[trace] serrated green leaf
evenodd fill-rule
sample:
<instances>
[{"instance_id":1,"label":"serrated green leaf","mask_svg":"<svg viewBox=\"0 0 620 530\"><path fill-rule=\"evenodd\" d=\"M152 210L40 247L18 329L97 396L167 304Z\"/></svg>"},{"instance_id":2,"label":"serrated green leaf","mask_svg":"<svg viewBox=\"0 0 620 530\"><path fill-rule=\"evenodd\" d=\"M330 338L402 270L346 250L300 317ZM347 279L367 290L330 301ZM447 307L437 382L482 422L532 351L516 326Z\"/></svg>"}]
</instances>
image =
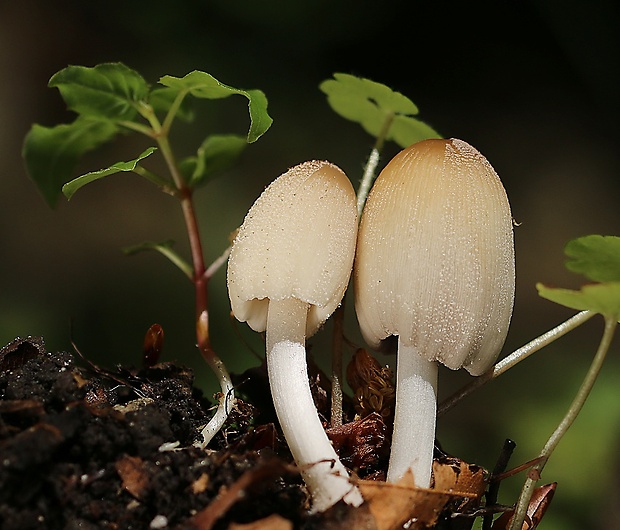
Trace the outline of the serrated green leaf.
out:
<instances>
[{"instance_id":1,"label":"serrated green leaf","mask_svg":"<svg viewBox=\"0 0 620 530\"><path fill-rule=\"evenodd\" d=\"M117 134L118 129L113 123L89 118L78 117L73 123L60 125L53 127L45 127L35 123L25 138L22 153L28 174L34 182L46 201L52 208L56 205L61 193L61 186L70 179L78 161L85 153L94 149L111 140Z\"/></svg>"},{"instance_id":2,"label":"serrated green leaf","mask_svg":"<svg viewBox=\"0 0 620 530\"><path fill-rule=\"evenodd\" d=\"M193 270L190 264L188 263L173 249L174 241L170 240L158 243L152 242L145 242L132 246L124 248L123 251L126 255L130 256L145 251L149 251L153 250L159 252L171 261L176 266L191 280L193 276Z\"/></svg>"},{"instance_id":3,"label":"serrated green leaf","mask_svg":"<svg viewBox=\"0 0 620 530\"><path fill-rule=\"evenodd\" d=\"M576 310L590 310L618 320L620 317L620 282L606 282L604 283L592 284L584 285L579 291L567 289L547 287L540 283L536 286L540 296L546 299Z\"/></svg>"},{"instance_id":4,"label":"serrated green leaf","mask_svg":"<svg viewBox=\"0 0 620 530\"><path fill-rule=\"evenodd\" d=\"M620 237L613 236L589 235L569 241L565 248L565 253L569 258L564 265L570 271L582 274L591 280L601 282L620 282Z\"/></svg>"},{"instance_id":5,"label":"serrated green leaf","mask_svg":"<svg viewBox=\"0 0 620 530\"><path fill-rule=\"evenodd\" d=\"M83 116L89 116L116 121L124 120L131 121L136 116L138 103L147 101L149 87L140 74L121 63L103 63L94 67L70 66L56 73L49 81L49 86L58 88L69 109Z\"/></svg>"},{"instance_id":6,"label":"serrated green leaf","mask_svg":"<svg viewBox=\"0 0 620 530\"><path fill-rule=\"evenodd\" d=\"M238 135L210 135L202 144L197 151L197 155L186 158L179 164L181 172L190 186L195 187L205 184L215 175L233 166L247 145L246 139Z\"/></svg>"},{"instance_id":7,"label":"serrated green leaf","mask_svg":"<svg viewBox=\"0 0 620 530\"><path fill-rule=\"evenodd\" d=\"M220 99L235 95L245 96L248 100L250 118L251 122L247 137L247 142L251 143L255 141L267 131L273 122L267 111L267 98L261 90L246 90L238 89L222 83L209 74L199 71L194 71L181 78L170 76L165 76L160 79L159 83L179 93L185 92L197 98L212 99Z\"/></svg>"},{"instance_id":8,"label":"serrated green leaf","mask_svg":"<svg viewBox=\"0 0 620 530\"><path fill-rule=\"evenodd\" d=\"M135 170L139 162L150 155L157 150L155 147L149 147L133 160L126 162L118 162L107 168L100 170L87 173L70 181L62 187L62 191L68 200L82 187L92 182L113 174L121 172L130 172Z\"/></svg>"},{"instance_id":9,"label":"serrated green leaf","mask_svg":"<svg viewBox=\"0 0 620 530\"><path fill-rule=\"evenodd\" d=\"M149 96L149 102L155 112L164 114L167 113L176 98L178 94L177 90L166 87L158 88L152 90ZM194 118L194 112L190 100L184 99L176 113L175 116L186 122L191 122Z\"/></svg>"},{"instance_id":10,"label":"serrated green leaf","mask_svg":"<svg viewBox=\"0 0 620 530\"><path fill-rule=\"evenodd\" d=\"M334 78L322 82L318 88L327 95L328 102L334 111L346 119L357 122L370 134L375 137L383 134L385 139L394 141L403 148L423 139L441 137L433 128L421 121L411 117L418 114L418 108L410 99L382 84L366 79L343 73L335 73ZM388 130L384 130L386 126L390 126Z\"/></svg>"}]
</instances>

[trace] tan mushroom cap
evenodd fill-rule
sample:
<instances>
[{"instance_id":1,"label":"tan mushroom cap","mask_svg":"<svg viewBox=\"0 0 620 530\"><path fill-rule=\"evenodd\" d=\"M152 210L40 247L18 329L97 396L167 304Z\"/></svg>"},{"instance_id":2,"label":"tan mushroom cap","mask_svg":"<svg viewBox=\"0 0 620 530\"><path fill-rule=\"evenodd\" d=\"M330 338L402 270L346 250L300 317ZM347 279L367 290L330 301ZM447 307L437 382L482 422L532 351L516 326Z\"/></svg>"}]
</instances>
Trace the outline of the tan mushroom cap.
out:
<instances>
[{"instance_id":1,"label":"tan mushroom cap","mask_svg":"<svg viewBox=\"0 0 620 530\"><path fill-rule=\"evenodd\" d=\"M378 177L369 196L360 225L354 277L356 293L356 310L364 339L375 349L390 335L398 335L403 344L415 347L427 360L438 360L453 370L464 366L473 375L479 375L493 363L505 341L514 301L515 277L512 218L506 193L498 176L486 159L475 148L460 140L427 140L413 145L397 154Z\"/></svg>"},{"instance_id":2,"label":"tan mushroom cap","mask_svg":"<svg viewBox=\"0 0 620 530\"><path fill-rule=\"evenodd\" d=\"M265 331L269 301L293 297L310 304L306 329L307 337L315 333L340 303L348 284L354 258L357 228L356 197L349 179L337 166L325 161L309 161L294 167L271 183L250 209L234 241L228 265L228 287L233 313L238 320L245 321L256 331Z\"/></svg>"}]
</instances>

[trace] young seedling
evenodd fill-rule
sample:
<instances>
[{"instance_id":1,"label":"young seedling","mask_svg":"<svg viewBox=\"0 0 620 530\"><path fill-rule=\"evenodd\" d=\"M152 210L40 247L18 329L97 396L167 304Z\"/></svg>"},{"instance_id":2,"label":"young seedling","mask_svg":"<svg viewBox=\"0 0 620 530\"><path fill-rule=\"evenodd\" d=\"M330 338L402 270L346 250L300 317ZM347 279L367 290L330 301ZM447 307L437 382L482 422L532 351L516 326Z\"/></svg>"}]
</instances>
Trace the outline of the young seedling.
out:
<instances>
[{"instance_id":1,"label":"young seedling","mask_svg":"<svg viewBox=\"0 0 620 530\"><path fill-rule=\"evenodd\" d=\"M209 181L213 176L233 163L246 145L255 141L270 127L272 121L268 113L266 96L259 90L241 90L221 83L205 72L195 71L182 78L164 76L159 81L159 87L151 88L137 72L120 63L106 63L93 67L71 66L60 71L50 79L49 86L58 88L69 109L79 115L72 123L48 127L34 125L24 140L23 154L28 172L49 205L55 206L62 192L69 199L84 185L119 172L133 172L143 177L179 200L191 248L191 264L187 262L166 243L147 243L131 250L150 248L158 251L170 259L193 282L195 290L195 323L197 343L200 353L217 376L222 394L217 411L203 430L201 446L205 447L222 426L235 402L233 385L225 366L212 348L209 332L208 284L215 268L205 266L202 242L192 196L195 190ZM176 118L187 121L193 118L189 97L200 99L221 99L240 94L248 99L251 124L246 138L233 134L208 136L194 155L178 161L169 140L171 128ZM110 141L119 133L139 132L156 144L144 150L134 161L116 163L105 169L92 172L72 180L71 175L79 159L88 152ZM159 149L170 175L158 175L143 166L143 160Z\"/></svg>"},{"instance_id":2,"label":"young seedling","mask_svg":"<svg viewBox=\"0 0 620 530\"><path fill-rule=\"evenodd\" d=\"M464 367L473 375L481 374L496 358L506 337L514 300L515 279L512 219L505 191L497 174L481 154L465 142L454 140L423 140L402 151L391 160L378 177L371 191L361 219L354 275L356 310L362 334L369 345L377 349L387 337L398 336L398 352L396 376L396 405L388 481L398 481L411 467L416 485L429 488L435 435L437 367L439 361L452 369Z\"/></svg>"},{"instance_id":3,"label":"young seedling","mask_svg":"<svg viewBox=\"0 0 620 530\"><path fill-rule=\"evenodd\" d=\"M328 162L311 161L294 167L271 183L250 209L234 241L228 268L228 287L233 313L238 320L246 322L257 332L266 331L266 359L272 397L276 413L289 447L312 496L314 511L323 511L342 499L355 507L362 503L361 493L348 481L348 474L327 437L314 404L309 385L306 361L305 339L314 334L338 306L347 287L354 258L357 227L355 196L351 183L341 170Z\"/></svg>"}]
</instances>

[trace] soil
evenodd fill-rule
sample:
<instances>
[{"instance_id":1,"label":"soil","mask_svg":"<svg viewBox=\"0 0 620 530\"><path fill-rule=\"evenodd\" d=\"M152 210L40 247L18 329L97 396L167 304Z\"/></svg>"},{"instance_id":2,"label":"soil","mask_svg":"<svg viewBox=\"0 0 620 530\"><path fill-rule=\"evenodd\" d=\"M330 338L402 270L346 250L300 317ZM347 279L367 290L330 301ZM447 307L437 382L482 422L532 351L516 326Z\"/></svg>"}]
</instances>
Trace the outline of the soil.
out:
<instances>
[{"instance_id":1,"label":"soil","mask_svg":"<svg viewBox=\"0 0 620 530\"><path fill-rule=\"evenodd\" d=\"M191 370L168 362L140 368L100 369L76 353L48 353L41 338L31 337L14 341L0 350L0 529L5 530L55 529L273 529L400 528L407 518L401 518L400 526L383 526L378 515L390 511L367 502L357 510L340 503L323 514L310 515L308 495L285 444L268 400L261 397L270 395L263 368L255 368L238 377L243 398L207 451L193 445L211 415L213 405L194 385ZM349 423L328 432L344 463L368 485L381 485L385 474L388 447L386 417L374 412L356 421L352 402L344 406ZM468 515L480 505L480 497L457 500L448 495L432 515L435 528L472 528L473 517L454 518L453 513ZM485 489L487 476L484 470L452 460L446 465L455 480L465 477L464 468ZM328 406L323 376L315 371L311 382L319 410L325 411ZM396 504L391 498L383 501L392 508Z\"/></svg>"}]
</instances>

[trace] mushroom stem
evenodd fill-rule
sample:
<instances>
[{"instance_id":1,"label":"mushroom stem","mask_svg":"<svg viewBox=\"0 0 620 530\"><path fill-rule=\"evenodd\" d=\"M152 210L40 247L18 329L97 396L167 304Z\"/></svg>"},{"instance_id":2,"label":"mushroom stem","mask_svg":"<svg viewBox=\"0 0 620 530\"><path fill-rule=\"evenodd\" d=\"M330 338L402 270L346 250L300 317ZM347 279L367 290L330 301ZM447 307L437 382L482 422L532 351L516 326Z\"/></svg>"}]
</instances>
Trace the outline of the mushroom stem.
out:
<instances>
[{"instance_id":1,"label":"mushroom stem","mask_svg":"<svg viewBox=\"0 0 620 530\"><path fill-rule=\"evenodd\" d=\"M437 378L438 366L436 362L424 359L415 347L403 344L399 335L398 344L398 355L396 375L396 400L393 435L387 480L389 482L396 482L404 475L408 468L412 468L414 483L419 487L429 488L430 484L435 435L437 398Z\"/></svg>"},{"instance_id":2,"label":"mushroom stem","mask_svg":"<svg viewBox=\"0 0 620 530\"><path fill-rule=\"evenodd\" d=\"M271 300L268 308L266 332L267 348L267 366L273 402L279 422L294 459L313 498L313 511L322 512L343 498L346 503L357 506L364 502L358 489L349 482L348 474L327 437L315 407L311 393L308 379L305 346L306 323L309 304L294 298L287 298L283 300Z\"/></svg>"}]
</instances>

